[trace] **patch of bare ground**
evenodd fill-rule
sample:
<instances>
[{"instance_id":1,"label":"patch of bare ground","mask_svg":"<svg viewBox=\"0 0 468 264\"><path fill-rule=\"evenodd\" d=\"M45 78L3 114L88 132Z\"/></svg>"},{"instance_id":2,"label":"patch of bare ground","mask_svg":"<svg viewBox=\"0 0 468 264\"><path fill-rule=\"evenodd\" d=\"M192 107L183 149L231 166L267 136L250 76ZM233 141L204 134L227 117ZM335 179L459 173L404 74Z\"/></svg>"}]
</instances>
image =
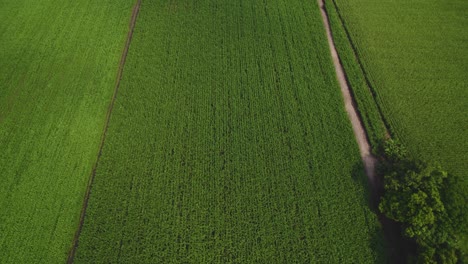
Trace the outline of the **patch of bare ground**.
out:
<instances>
[{"instance_id":1,"label":"patch of bare ground","mask_svg":"<svg viewBox=\"0 0 468 264\"><path fill-rule=\"evenodd\" d=\"M372 153L371 148L366 131L360 118L356 102L352 95L344 70L337 52L331 31L328 15L324 4L324 0L317 0L326 32L328 42L334 66L344 100L346 112L347 112L351 122L353 131L359 147L361 157L371 190L371 205L378 215L379 220L382 225L387 245L387 252L391 263L406 263L405 258L405 250L401 245L402 239L400 233L400 228L399 224L387 218L378 212L378 205L383 189L383 183L376 173L376 167L378 163L378 159ZM386 139L390 136L387 129Z\"/></svg>"},{"instance_id":2,"label":"patch of bare ground","mask_svg":"<svg viewBox=\"0 0 468 264\"><path fill-rule=\"evenodd\" d=\"M341 64L338 54L336 50L329 23L323 0L318 0L323 21L326 31L328 42L332 57L336 73L344 100L346 110L350 119L352 126L359 148L366 174L373 189L377 188L377 181L375 173L375 167L377 160L372 154L370 144L368 140L366 132L358 115L357 107L351 94L343 67Z\"/></svg>"}]
</instances>

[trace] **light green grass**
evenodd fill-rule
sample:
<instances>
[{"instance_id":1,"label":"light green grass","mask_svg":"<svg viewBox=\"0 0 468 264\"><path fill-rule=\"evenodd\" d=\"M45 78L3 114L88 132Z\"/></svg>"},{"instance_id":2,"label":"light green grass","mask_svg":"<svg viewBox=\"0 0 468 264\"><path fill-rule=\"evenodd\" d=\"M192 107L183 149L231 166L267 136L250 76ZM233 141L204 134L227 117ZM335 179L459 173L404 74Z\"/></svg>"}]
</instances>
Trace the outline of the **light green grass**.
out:
<instances>
[{"instance_id":1,"label":"light green grass","mask_svg":"<svg viewBox=\"0 0 468 264\"><path fill-rule=\"evenodd\" d=\"M0 263L64 263L77 227L84 194L92 166L96 158L108 105L112 95L121 52L125 41L133 1L98 1L18 0L14 1L0 0L0 99Z\"/></svg>"},{"instance_id":2,"label":"light green grass","mask_svg":"<svg viewBox=\"0 0 468 264\"><path fill-rule=\"evenodd\" d=\"M314 1L298 0L236 1L204 1L143 0L102 155L98 168L76 257L76 263L89 263L95 260L108 263L383 263L381 232L375 216L370 212L367 202L367 186L354 136L344 108L343 101L335 76L318 7Z\"/></svg>"}]
</instances>

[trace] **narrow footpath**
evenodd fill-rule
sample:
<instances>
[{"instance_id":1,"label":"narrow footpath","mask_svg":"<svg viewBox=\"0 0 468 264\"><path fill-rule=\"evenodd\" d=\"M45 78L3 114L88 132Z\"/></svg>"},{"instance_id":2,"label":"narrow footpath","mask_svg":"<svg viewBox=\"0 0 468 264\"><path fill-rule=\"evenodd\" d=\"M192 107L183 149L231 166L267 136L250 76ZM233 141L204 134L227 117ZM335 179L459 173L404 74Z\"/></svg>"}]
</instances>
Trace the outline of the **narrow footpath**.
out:
<instances>
[{"instance_id":1,"label":"narrow footpath","mask_svg":"<svg viewBox=\"0 0 468 264\"><path fill-rule=\"evenodd\" d=\"M327 12L324 6L324 0L318 0L322 18L325 28L334 66L344 100L346 110L351 121L353 130L359 147L361 158L363 162L366 174L373 191L377 191L377 181L375 173L375 167L377 160L372 154L370 144L365 130L357 112L357 106L351 94L344 71L336 50L334 41L332 36Z\"/></svg>"},{"instance_id":2,"label":"narrow footpath","mask_svg":"<svg viewBox=\"0 0 468 264\"><path fill-rule=\"evenodd\" d=\"M104 144L111 115L117 95L119 88L125 63L129 48L131 42L136 21L141 4L141 0L137 0L132 9L132 14L130 19L128 32L124 48L123 49L117 73L114 89L113 95L109 104L104 125L98 152L97 158L93 166L91 174L89 178L88 185L85 194L82 208L80 216L79 224L76 231L73 239L71 248L68 255L67 263L73 263L76 252L78 245L79 237L83 226L89 199L90 193L95 176L98 163L102 153L102 149Z\"/></svg>"}]
</instances>

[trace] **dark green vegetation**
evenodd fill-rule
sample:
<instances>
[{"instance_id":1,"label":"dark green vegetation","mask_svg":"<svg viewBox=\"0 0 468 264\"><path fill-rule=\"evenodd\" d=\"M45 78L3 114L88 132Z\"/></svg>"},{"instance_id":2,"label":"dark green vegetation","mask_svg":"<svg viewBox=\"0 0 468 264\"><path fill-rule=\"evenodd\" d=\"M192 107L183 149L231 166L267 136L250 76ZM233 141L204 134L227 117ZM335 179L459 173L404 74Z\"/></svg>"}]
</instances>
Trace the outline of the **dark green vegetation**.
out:
<instances>
[{"instance_id":1,"label":"dark green vegetation","mask_svg":"<svg viewBox=\"0 0 468 264\"><path fill-rule=\"evenodd\" d=\"M0 100L0 263L64 263L78 222L84 194L92 166L96 158L108 105L112 95L120 57L127 31L133 1L94 1L90 0L72 1L44 0L0 0Z\"/></svg>"},{"instance_id":2,"label":"dark green vegetation","mask_svg":"<svg viewBox=\"0 0 468 264\"><path fill-rule=\"evenodd\" d=\"M367 203L366 183L357 146L344 107L332 64L317 4L306 0L233 1L204 1L144 0L141 7L123 76L95 179L75 261L79 263L101 262L148 263L382 263L380 228Z\"/></svg>"},{"instance_id":3,"label":"dark green vegetation","mask_svg":"<svg viewBox=\"0 0 468 264\"><path fill-rule=\"evenodd\" d=\"M409 1L397 0L381 2L366 0L326 0L334 35L337 40L338 49L350 79L361 113L372 114L373 107L359 102L373 94L377 105L376 110L380 109L393 137L401 140L408 149L412 158L439 162L455 180L467 188L468 154L467 126L466 111L468 107L468 50L466 46L468 39L468 15L468 2L460 0L440 1L435 0L421 1ZM360 79L364 79L371 91L370 95L362 95L363 86L352 84ZM369 118L374 127L380 127L383 122L374 118ZM464 234L462 246L468 253L468 237ZM362 72L362 77L355 77L354 72ZM365 120L366 128L370 127ZM371 128L370 135L374 133Z\"/></svg>"},{"instance_id":4,"label":"dark green vegetation","mask_svg":"<svg viewBox=\"0 0 468 264\"><path fill-rule=\"evenodd\" d=\"M399 138L413 156L427 160L438 160L449 173L464 177L468 168L468 150L466 109L468 109L468 50L466 46L468 39L468 2L461 0L439 1L435 0L419 1L394 0L385 2L368 0L327 0L327 8L334 17L332 22L337 40L343 38L342 25L338 22L343 22L351 39L365 74L376 94L376 99L394 135ZM349 52L342 52L345 64L355 63L350 53L352 49L348 46L339 48ZM342 21L337 18L336 11L341 15ZM346 45L344 41L338 42L339 46Z\"/></svg>"},{"instance_id":5,"label":"dark green vegetation","mask_svg":"<svg viewBox=\"0 0 468 264\"><path fill-rule=\"evenodd\" d=\"M416 253L413 261L420 263L456 263L460 258L460 234L466 233L468 228L468 212L466 208L467 202L465 185L458 183L457 178L450 176L437 165L426 164L422 162L408 159L403 148L396 142L391 140L386 143L385 150L386 159L381 168L385 177L385 193L380 204L379 209L388 217L402 224L404 236L410 238L411 243L416 244ZM407 249L413 247L407 245Z\"/></svg>"}]
</instances>

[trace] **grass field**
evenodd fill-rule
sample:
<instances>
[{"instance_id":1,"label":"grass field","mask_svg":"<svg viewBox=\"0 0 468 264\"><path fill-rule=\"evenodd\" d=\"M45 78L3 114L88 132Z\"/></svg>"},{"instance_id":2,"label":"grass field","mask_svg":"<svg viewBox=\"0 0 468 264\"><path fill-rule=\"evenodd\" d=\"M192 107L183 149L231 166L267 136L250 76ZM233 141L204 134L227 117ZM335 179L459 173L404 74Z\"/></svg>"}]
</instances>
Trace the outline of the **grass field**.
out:
<instances>
[{"instance_id":1,"label":"grass field","mask_svg":"<svg viewBox=\"0 0 468 264\"><path fill-rule=\"evenodd\" d=\"M468 41L468 2L459 0L443 1L430 0L426 1L406 1L398 0L379 2L368 0L351 1L347 0L327 0L327 7L330 14L335 37L345 36L344 27L360 59L360 64L376 94L376 99L394 135L402 140L413 156L429 161L439 162L452 174L461 177L467 185L466 173L468 169L468 128L467 124L468 94L468 51L465 46ZM352 50L351 44L341 37L340 47L343 54L350 54ZM351 56L343 57L345 63L360 66ZM465 236L462 245L466 255L468 252L468 240Z\"/></svg>"},{"instance_id":2,"label":"grass field","mask_svg":"<svg viewBox=\"0 0 468 264\"><path fill-rule=\"evenodd\" d=\"M401 0L387 1L383 3L369 0L350 1L346 0L327 0L331 14L335 12L333 2L335 3L338 11L356 49L365 73L376 93L378 102L395 135L401 139L413 154L427 160L439 161L452 174L464 176L468 170L468 150L466 109L468 109L468 51L465 46L468 41L468 15L468 2L459 0L441 1L434 0L411 2ZM336 19L334 27L339 26Z\"/></svg>"},{"instance_id":3,"label":"grass field","mask_svg":"<svg viewBox=\"0 0 468 264\"><path fill-rule=\"evenodd\" d=\"M77 227L84 194L93 163L95 162L108 105L113 92L120 56L127 32L133 1L98 1L18 0L14 1L0 0L0 99L0 263L64 263Z\"/></svg>"},{"instance_id":4,"label":"grass field","mask_svg":"<svg viewBox=\"0 0 468 264\"><path fill-rule=\"evenodd\" d=\"M95 260L107 263L369 263L383 263L381 232L374 214L370 212L367 202L366 182L358 150L344 106L333 68L319 11L315 2L303 0L239 1L203 1L144 0L141 7L123 76L92 190L75 263L89 263Z\"/></svg>"}]
</instances>

